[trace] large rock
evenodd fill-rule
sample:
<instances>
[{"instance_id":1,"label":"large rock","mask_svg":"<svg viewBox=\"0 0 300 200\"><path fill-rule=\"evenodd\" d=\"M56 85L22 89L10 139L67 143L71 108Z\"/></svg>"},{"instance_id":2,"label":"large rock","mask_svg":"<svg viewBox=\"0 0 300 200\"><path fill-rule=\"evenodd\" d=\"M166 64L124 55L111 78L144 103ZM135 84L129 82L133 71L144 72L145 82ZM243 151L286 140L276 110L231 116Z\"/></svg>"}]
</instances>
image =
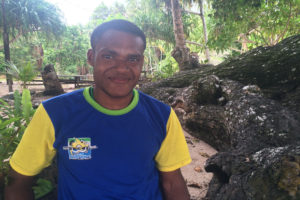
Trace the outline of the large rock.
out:
<instances>
[{"instance_id":1,"label":"large rock","mask_svg":"<svg viewBox=\"0 0 300 200\"><path fill-rule=\"evenodd\" d=\"M232 152L221 152L209 159L206 164L206 170L215 174L210 184L206 199L217 200L222 200L226 199L231 200L242 200L246 199L261 200L289 200L300 199L300 191L299 193L300 180L299 176L300 172L300 145L288 145L283 147L278 147L266 148L248 155L243 154L236 151Z\"/></svg>"},{"instance_id":2,"label":"large rock","mask_svg":"<svg viewBox=\"0 0 300 200\"><path fill-rule=\"evenodd\" d=\"M184 128L193 135L205 141L217 149L220 152L208 159L205 167L206 171L214 173L206 198L210 200L235 200L247 199L251 200L262 199L278 200L289 199L300 199L300 151L300 35L286 39L274 47L265 48L260 47L238 57L227 61L217 66L207 66L177 74L171 78L158 82L144 85L141 90L171 105L176 112Z\"/></svg>"},{"instance_id":3,"label":"large rock","mask_svg":"<svg viewBox=\"0 0 300 200\"><path fill-rule=\"evenodd\" d=\"M300 113L300 34L286 39L272 47L259 47L237 57L229 59L217 66L207 65L201 65L201 68L180 72L169 78L153 83L144 84L142 90L149 94L151 94L160 88L170 87L171 88L182 88L187 87L197 80L201 77L205 77L213 74L223 79L228 79L237 81L245 85L257 85L266 97L273 99L292 109L296 110Z\"/></svg>"}]
</instances>

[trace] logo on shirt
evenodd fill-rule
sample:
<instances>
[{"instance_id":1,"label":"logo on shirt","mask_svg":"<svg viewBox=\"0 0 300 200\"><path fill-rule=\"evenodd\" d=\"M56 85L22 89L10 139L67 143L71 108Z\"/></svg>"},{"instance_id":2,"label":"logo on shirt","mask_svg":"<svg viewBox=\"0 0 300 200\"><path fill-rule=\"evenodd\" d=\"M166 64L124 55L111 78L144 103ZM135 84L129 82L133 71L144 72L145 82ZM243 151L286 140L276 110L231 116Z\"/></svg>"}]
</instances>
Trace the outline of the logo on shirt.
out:
<instances>
[{"instance_id":1,"label":"logo on shirt","mask_svg":"<svg viewBox=\"0 0 300 200\"><path fill-rule=\"evenodd\" d=\"M92 146L91 143L91 138L68 138L68 146L64 146L63 148L64 150L68 150L69 159L80 160L84 160L91 159L91 151L92 149L96 149L99 148L95 145Z\"/></svg>"}]
</instances>

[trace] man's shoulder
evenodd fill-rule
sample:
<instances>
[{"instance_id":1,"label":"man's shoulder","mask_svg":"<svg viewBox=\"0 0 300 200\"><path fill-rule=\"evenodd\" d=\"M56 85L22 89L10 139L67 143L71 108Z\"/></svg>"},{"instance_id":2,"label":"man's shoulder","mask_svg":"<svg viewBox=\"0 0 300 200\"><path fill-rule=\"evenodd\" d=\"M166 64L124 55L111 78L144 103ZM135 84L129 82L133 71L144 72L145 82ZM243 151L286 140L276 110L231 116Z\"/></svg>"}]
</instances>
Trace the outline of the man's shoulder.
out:
<instances>
[{"instance_id":1,"label":"man's shoulder","mask_svg":"<svg viewBox=\"0 0 300 200\"><path fill-rule=\"evenodd\" d=\"M85 108L83 92L84 89L79 89L74 91L60 95L54 97L42 102L42 105L54 124L58 124L63 122L68 119L69 119L74 116L74 112L75 113L79 110L84 110Z\"/></svg>"},{"instance_id":2,"label":"man's shoulder","mask_svg":"<svg viewBox=\"0 0 300 200\"><path fill-rule=\"evenodd\" d=\"M53 97L42 102L42 104L48 113L51 112L60 113L64 111L80 107L84 102L84 98L83 91L85 89L80 89L67 93Z\"/></svg>"},{"instance_id":3,"label":"man's shoulder","mask_svg":"<svg viewBox=\"0 0 300 200\"><path fill-rule=\"evenodd\" d=\"M151 96L140 91L139 92L139 101L142 105L148 109L153 111L154 112L163 114L169 116L171 109L171 107L163 102Z\"/></svg>"},{"instance_id":4,"label":"man's shoulder","mask_svg":"<svg viewBox=\"0 0 300 200\"><path fill-rule=\"evenodd\" d=\"M151 102L155 104L158 104L162 106L168 107L170 106L161 101L147 94L143 93L143 92L138 90L140 99L143 100Z\"/></svg>"},{"instance_id":5,"label":"man's shoulder","mask_svg":"<svg viewBox=\"0 0 300 200\"><path fill-rule=\"evenodd\" d=\"M68 101L72 99L81 98L83 95L83 91L84 89L82 88L77 90L76 90L66 93L53 97L42 102L44 104L58 103L61 102Z\"/></svg>"}]
</instances>

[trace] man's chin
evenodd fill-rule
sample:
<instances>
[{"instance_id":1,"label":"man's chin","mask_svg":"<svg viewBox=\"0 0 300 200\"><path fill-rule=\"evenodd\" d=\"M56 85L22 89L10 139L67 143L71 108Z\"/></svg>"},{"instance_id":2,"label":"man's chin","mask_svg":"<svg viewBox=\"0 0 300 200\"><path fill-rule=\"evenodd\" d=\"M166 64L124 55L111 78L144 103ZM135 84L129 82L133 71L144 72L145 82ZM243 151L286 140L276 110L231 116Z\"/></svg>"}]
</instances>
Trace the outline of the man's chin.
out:
<instances>
[{"instance_id":1,"label":"man's chin","mask_svg":"<svg viewBox=\"0 0 300 200\"><path fill-rule=\"evenodd\" d=\"M106 91L106 94L112 98L119 99L128 97L133 95L133 89L126 89L128 90L116 91Z\"/></svg>"}]
</instances>

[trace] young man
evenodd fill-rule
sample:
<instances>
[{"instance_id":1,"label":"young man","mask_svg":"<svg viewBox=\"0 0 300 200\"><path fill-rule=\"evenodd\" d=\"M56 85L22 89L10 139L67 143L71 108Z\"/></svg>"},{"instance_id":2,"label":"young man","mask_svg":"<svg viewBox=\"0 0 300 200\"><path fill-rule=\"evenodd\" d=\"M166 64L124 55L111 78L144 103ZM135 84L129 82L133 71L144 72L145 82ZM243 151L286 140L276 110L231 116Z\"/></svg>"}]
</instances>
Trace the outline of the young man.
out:
<instances>
[{"instance_id":1,"label":"young man","mask_svg":"<svg viewBox=\"0 0 300 200\"><path fill-rule=\"evenodd\" d=\"M168 106L134 89L139 79L144 59L143 55L146 45L145 35L136 25L124 20L113 20L97 27L91 35L91 48L87 54L89 64L94 68L95 87L82 89L47 100L39 106L16 151L10 160L10 164L12 168L10 185L6 188L5 199L33 199L32 189L33 177L50 164L54 156L57 155L59 175L58 180L58 199L102 199L107 200L114 199L158 200L162 199L179 200L189 199L187 187L179 169L191 161L185 139L179 122L173 110Z\"/></svg>"}]
</instances>

